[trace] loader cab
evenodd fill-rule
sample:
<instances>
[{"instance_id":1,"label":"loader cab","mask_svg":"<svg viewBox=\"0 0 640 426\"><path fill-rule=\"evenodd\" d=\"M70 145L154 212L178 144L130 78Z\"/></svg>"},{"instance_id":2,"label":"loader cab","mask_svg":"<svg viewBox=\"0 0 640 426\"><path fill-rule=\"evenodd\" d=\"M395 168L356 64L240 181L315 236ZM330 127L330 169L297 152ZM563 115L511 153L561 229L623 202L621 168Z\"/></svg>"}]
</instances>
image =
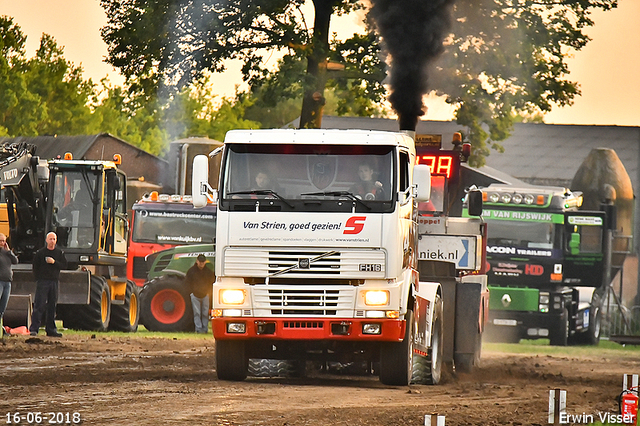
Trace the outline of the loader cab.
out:
<instances>
[{"instance_id":1,"label":"loader cab","mask_svg":"<svg viewBox=\"0 0 640 426\"><path fill-rule=\"evenodd\" d=\"M68 261L73 264L123 264L126 254L128 232L125 195L126 177L112 162L55 160L49 163L50 175L48 193L47 224L47 232L52 231L58 235L58 245L65 251Z\"/></svg>"}]
</instances>

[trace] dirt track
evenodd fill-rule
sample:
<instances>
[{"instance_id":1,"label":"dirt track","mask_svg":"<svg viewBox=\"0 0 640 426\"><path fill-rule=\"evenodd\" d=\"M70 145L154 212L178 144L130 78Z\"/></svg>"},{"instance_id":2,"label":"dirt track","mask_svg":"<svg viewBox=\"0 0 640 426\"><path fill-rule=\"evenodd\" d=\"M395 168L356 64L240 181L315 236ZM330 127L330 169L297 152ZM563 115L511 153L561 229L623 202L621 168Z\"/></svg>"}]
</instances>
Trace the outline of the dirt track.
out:
<instances>
[{"instance_id":1,"label":"dirt track","mask_svg":"<svg viewBox=\"0 0 640 426\"><path fill-rule=\"evenodd\" d=\"M597 421L597 411L617 413L616 396L621 392L622 373L640 373L640 362L637 355L599 350L588 356L565 357L542 355L538 356L484 352L483 365L472 374L451 377L441 386L384 387L374 376L317 375L296 379L273 378L267 379L251 378L244 382L217 381L214 365L214 344L212 339L172 340L132 336L119 338L71 336L58 339L12 336L0 346L0 422L7 423L7 413L43 413L42 425L48 422L52 413L62 413L56 420L79 413L83 424L90 425L352 425L424 425L424 415L435 412L446 416L446 425L547 425L548 389L567 389L567 411L573 414L592 413Z\"/></svg>"}]
</instances>

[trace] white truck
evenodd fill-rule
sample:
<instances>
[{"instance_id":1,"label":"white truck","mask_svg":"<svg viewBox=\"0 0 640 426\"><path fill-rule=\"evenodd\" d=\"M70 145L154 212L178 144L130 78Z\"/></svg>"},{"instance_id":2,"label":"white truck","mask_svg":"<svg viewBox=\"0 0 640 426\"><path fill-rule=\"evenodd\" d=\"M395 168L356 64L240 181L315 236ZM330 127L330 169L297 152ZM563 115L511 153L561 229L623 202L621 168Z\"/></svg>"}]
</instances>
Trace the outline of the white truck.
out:
<instances>
[{"instance_id":1,"label":"white truck","mask_svg":"<svg viewBox=\"0 0 640 426\"><path fill-rule=\"evenodd\" d=\"M417 203L429 201L433 165L418 164L414 140L409 133L354 130L235 130L227 133L222 152L222 163L218 192L208 187L205 156L194 159L193 197L196 206L215 200L218 206L216 240L216 281L213 286L212 327L216 343L217 376L224 380L245 380L250 358L351 362L366 361L374 365L382 383L393 385L416 383L437 384L441 380L443 362L469 369L478 358L486 280L482 275L468 275L459 263L474 264L474 273L480 269L483 243L481 218L453 219L441 216L442 211L429 213L430 219L420 220ZM426 253L439 250L440 244L450 247L451 229L462 232L460 252L444 258L430 258ZM473 197L471 210L481 213L481 198ZM419 236L420 221L425 233Z\"/></svg>"}]
</instances>

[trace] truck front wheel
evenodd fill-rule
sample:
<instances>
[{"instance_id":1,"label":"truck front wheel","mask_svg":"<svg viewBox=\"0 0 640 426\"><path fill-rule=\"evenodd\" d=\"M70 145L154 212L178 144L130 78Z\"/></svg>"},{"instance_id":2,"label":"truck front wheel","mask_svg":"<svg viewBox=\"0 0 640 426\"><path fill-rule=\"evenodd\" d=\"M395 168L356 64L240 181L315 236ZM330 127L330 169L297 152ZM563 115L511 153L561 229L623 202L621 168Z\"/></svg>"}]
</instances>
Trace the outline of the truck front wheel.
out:
<instances>
[{"instance_id":1,"label":"truck front wheel","mask_svg":"<svg viewBox=\"0 0 640 426\"><path fill-rule=\"evenodd\" d=\"M217 375L219 380L238 381L242 381L247 377L248 369L248 359L246 354L244 341L230 340L216 340L215 344L216 366Z\"/></svg>"},{"instance_id":2,"label":"truck front wheel","mask_svg":"<svg viewBox=\"0 0 640 426\"><path fill-rule=\"evenodd\" d=\"M406 323L404 340L401 342L387 343L382 346L380 350L380 380L383 384L404 386L409 384L411 380L413 372L413 345L415 330L414 315L412 310L408 310L405 316Z\"/></svg>"}]
</instances>

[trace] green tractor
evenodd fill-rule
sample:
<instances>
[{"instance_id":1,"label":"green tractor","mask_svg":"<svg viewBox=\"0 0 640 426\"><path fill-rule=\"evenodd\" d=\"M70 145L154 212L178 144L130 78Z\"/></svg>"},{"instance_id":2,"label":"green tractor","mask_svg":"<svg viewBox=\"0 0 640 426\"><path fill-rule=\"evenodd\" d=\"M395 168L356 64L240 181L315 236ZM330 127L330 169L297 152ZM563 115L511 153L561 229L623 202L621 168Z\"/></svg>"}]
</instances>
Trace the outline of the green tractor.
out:
<instances>
[{"instance_id":1,"label":"green tractor","mask_svg":"<svg viewBox=\"0 0 640 426\"><path fill-rule=\"evenodd\" d=\"M200 254L204 254L207 258L207 266L214 271L215 249L213 244L179 246L157 252L148 256L147 262L151 265L147 280L140 293L140 321L149 331L175 332L194 331L193 314L191 304L190 293L184 281L185 275L189 268L195 264L196 257Z\"/></svg>"}]
</instances>

